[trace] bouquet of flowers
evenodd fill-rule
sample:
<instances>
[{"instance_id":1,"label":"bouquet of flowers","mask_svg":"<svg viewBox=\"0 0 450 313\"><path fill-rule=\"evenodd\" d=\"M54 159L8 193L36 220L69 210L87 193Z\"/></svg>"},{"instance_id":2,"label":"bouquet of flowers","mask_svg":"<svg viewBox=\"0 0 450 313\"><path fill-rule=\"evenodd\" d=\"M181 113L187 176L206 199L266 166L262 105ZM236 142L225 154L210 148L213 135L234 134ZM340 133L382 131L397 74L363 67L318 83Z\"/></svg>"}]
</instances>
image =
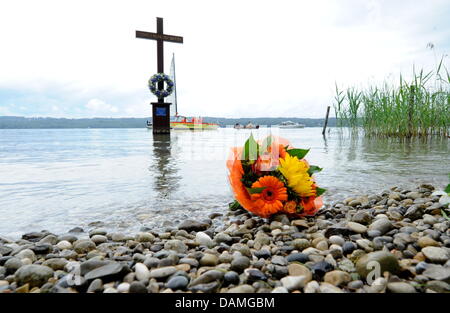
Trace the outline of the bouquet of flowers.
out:
<instances>
[{"instance_id":1,"label":"bouquet of flowers","mask_svg":"<svg viewBox=\"0 0 450 313\"><path fill-rule=\"evenodd\" d=\"M321 196L326 190L317 186L312 176L313 174L323 170L319 167L308 163L304 158L309 150L293 148L286 139L273 136L269 136L258 143L251 134L243 147L236 147L232 148L227 161L228 174L229 181L236 200L235 205L240 205L248 211L265 218L277 213L282 213L298 217L315 215L323 204Z\"/></svg>"}]
</instances>

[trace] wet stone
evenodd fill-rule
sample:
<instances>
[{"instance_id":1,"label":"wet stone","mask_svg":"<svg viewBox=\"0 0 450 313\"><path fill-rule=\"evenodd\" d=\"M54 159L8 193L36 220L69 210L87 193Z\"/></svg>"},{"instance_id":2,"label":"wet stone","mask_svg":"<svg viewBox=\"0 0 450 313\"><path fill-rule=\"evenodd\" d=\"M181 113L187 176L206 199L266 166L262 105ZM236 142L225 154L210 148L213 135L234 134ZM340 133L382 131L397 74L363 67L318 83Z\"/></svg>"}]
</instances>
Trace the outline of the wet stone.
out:
<instances>
[{"instance_id":1,"label":"wet stone","mask_svg":"<svg viewBox=\"0 0 450 313\"><path fill-rule=\"evenodd\" d=\"M194 292L211 293L216 291L220 286L219 282L215 281L212 282L203 284L199 284L188 288L190 289L190 290Z\"/></svg>"},{"instance_id":2,"label":"wet stone","mask_svg":"<svg viewBox=\"0 0 450 313\"><path fill-rule=\"evenodd\" d=\"M428 259L432 262L437 263L445 263L449 258L449 254L444 248L434 247L426 247L422 249L422 252L425 256Z\"/></svg>"},{"instance_id":3,"label":"wet stone","mask_svg":"<svg viewBox=\"0 0 450 313\"><path fill-rule=\"evenodd\" d=\"M368 224L372 219L371 215L366 211L359 211L352 217L352 221L357 223L364 224Z\"/></svg>"},{"instance_id":4,"label":"wet stone","mask_svg":"<svg viewBox=\"0 0 450 313\"><path fill-rule=\"evenodd\" d=\"M344 243L342 247L343 253L344 255L351 254L357 247L355 243L347 241L347 242Z\"/></svg>"},{"instance_id":5,"label":"wet stone","mask_svg":"<svg viewBox=\"0 0 450 313\"><path fill-rule=\"evenodd\" d=\"M179 260L179 264L188 264L192 267L197 267L199 266L199 262L195 259L191 258L183 258Z\"/></svg>"},{"instance_id":6,"label":"wet stone","mask_svg":"<svg viewBox=\"0 0 450 313\"><path fill-rule=\"evenodd\" d=\"M129 293L146 293L148 292L146 287L142 282L138 282L136 281L131 283L129 289Z\"/></svg>"},{"instance_id":7,"label":"wet stone","mask_svg":"<svg viewBox=\"0 0 450 313\"><path fill-rule=\"evenodd\" d=\"M273 265L272 275L276 278L279 279L283 277L288 275L288 270L287 266Z\"/></svg>"},{"instance_id":8,"label":"wet stone","mask_svg":"<svg viewBox=\"0 0 450 313\"><path fill-rule=\"evenodd\" d=\"M255 269L246 269L245 272L247 276L247 282L252 283L252 282L261 281L265 281L267 280L267 276L259 270Z\"/></svg>"},{"instance_id":9,"label":"wet stone","mask_svg":"<svg viewBox=\"0 0 450 313\"><path fill-rule=\"evenodd\" d=\"M332 270L334 271L327 272L324 276L324 281L331 284L335 286L345 285L351 281L351 276L347 272L336 270Z\"/></svg>"},{"instance_id":10,"label":"wet stone","mask_svg":"<svg viewBox=\"0 0 450 313\"><path fill-rule=\"evenodd\" d=\"M340 226L331 226L330 228L329 226L325 232L325 236L328 237L332 236L333 235L338 235L347 236L351 234L351 230L349 228Z\"/></svg>"},{"instance_id":11,"label":"wet stone","mask_svg":"<svg viewBox=\"0 0 450 313\"><path fill-rule=\"evenodd\" d=\"M376 237L381 236L381 232L378 230L370 230L367 232L367 236L371 238L375 238Z\"/></svg>"},{"instance_id":12,"label":"wet stone","mask_svg":"<svg viewBox=\"0 0 450 313\"><path fill-rule=\"evenodd\" d=\"M21 260L25 259L28 259L32 261L33 262L37 260L35 253L30 249L24 249L22 250L16 254L15 253L15 257L21 259Z\"/></svg>"},{"instance_id":13,"label":"wet stone","mask_svg":"<svg viewBox=\"0 0 450 313\"><path fill-rule=\"evenodd\" d=\"M168 282L167 283L167 287L173 290L179 290L177 289L183 290L186 288L189 282L189 280L184 276L176 276L171 278L170 278Z\"/></svg>"},{"instance_id":14,"label":"wet stone","mask_svg":"<svg viewBox=\"0 0 450 313\"><path fill-rule=\"evenodd\" d=\"M352 231L359 234L365 233L367 231L367 227L361 224L354 222L348 222L347 225L348 228Z\"/></svg>"},{"instance_id":15,"label":"wet stone","mask_svg":"<svg viewBox=\"0 0 450 313\"><path fill-rule=\"evenodd\" d=\"M314 277L321 278L328 272L333 270L335 268L331 264L325 261L321 261L321 262L316 263L311 266L311 269L314 275Z\"/></svg>"},{"instance_id":16,"label":"wet stone","mask_svg":"<svg viewBox=\"0 0 450 313\"><path fill-rule=\"evenodd\" d=\"M305 263L309 261L310 260L308 255L303 253L292 253L286 257L286 260L289 262L296 262Z\"/></svg>"},{"instance_id":17,"label":"wet stone","mask_svg":"<svg viewBox=\"0 0 450 313\"><path fill-rule=\"evenodd\" d=\"M58 236L58 241L67 241L71 243L73 243L78 240L78 237L73 234L63 234L65 235Z\"/></svg>"},{"instance_id":18,"label":"wet stone","mask_svg":"<svg viewBox=\"0 0 450 313\"><path fill-rule=\"evenodd\" d=\"M231 263L231 269L239 273L250 266L250 261L248 257L243 256L239 256L235 258L234 258L232 262Z\"/></svg>"},{"instance_id":19,"label":"wet stone","mask_svg":"<svg viewBox=\"0 0 450 313\"><path fill-rule=\"evenodd\" d=\"M380 232L381 234L385 234L386 233L393 228L392 222L389 219L385 218L379 218L370 224L369 229L370 230L376 230Z\"/></svg>"},{"instance_id":20,"label":"wet stone","mask_svg":"<svg viewBox=\"0 0 450 313\"><path fill-rule=\"evenodd\" d=\"M64 269L68 262L66 259L62 258L54 258L44 261L43 264L45 266L47 266L54 270L64 270Z\"/></svg>"},{"instance_id":21,"label":"wet stone","mask_svg":"<svg viewBox=\"0 0 450 313\"><path fill-rule=\"evenodd\" d=\"M407 283L403 282L393 282L387 284L387 288L390 292L395 293L414 293L416 292L415 288L411 285Z\"/></svg>"},{"instance_id":22,"label":"wet stone","mask_svg":"<svg viewBox=\"0 0 450 313\"><path fill-rule=\"evenodd\" d=\"M272 263L276 265L285 266L288 264L287 260L285 260L287 259L281 256L273 256L271 260Z\"/></svg>"},{"instance_id":23,"label":"wet stone","mask_svg":"<svg viewBox=\"0 0 450 313\"><path fill-rule=\"evenodd\" d=\"M46 236L50 234L49 232L44 231L42 232L33 232L27 233L23 235L22 234L22 239L29 240L27 241L33 242L37 242Z\"/></svg>"},{"instance_id":24,"label":"wet stone","mask_svg":"<svg viewBox=\"0 0 450 313\"><path fill-rule=\"evenodd\" d=\"M392 254L387 252L381 251L376 251L362 256L357 262L356 267L357 271L361 276L365 278L368 273L372 270L371 264L375 263L375 262L379 264L381 273L387 271L393 274L397 273L400 269L400 267L397 258Z\"/></svg>"},{"instance_id":25,"label":"wet stone","mask_svg":"<svg viewBox=\"0 0 450 313\"><path fill-rule=\"evenodd\" d=\"M247 284L243 284L245 285L242 285L229 289L228 293L254 293L255 291L254 287L251 286Z\"/></svg>"},{"instance_id":26,"label":"wet stone","mask_svg":"<svg viewBox=\"0 0 450 313\"><path fill-rule=\"evenodd\" d=\"M301 251L302 250L306 249L306 248L310 247L310 243L307 239L299 238L298 239L294 239L292 242L292 246L296 249Z\"/></svg>"},{"instance_id":27,"label":"wet stone","mask_svg":"<svg viewBox=\"0 0 450 313\"><path fill-rule=\"evenodd\" d=\"M450 269L449 267L445 267L441 265L432 264L428 264L425 268L423 272L423 275L431 279L435 280L439 280L446 281L450 280ZM416 267L416 272L417 270L417 265Z\"/></svg>"},{"instance_id":28,"label":"wet stone","mask_svg":"<svg viewBox=\"0 0 450 313\"><path fill-rule=\"evenodd\" d=\"M79 227L75 227L71 229L70 228L69 233L82 233L84 232L83 228Z\"/></svg>"},{"instance_id":29,"label":"wet stone","mask_svg":"<svg viewBox=\"0 0 450 313\"><path fill-rule=\"evenodd\" d=\"M419 262L415 267L416 274L421 274L431 265L427 263L422 261L423 262Z\"/></svg>"},{"instance_id":30,"label":"wet stone","mask_svg":"<svg viewBox=\"0 0 450 313\"><path fill-rule=\"evenodd\" d=\"M6 256L10 254L13 250L12 248L5 246L0 245L0 255Z\"/></svg>"},{"instance_id":31,"label":"wet stone","mask_svg":"<svg viewBox=\"0 0 450 313\"><path fill-rule=\"evenodd\" d=\"M438 293L446 293L450 292L450 286L449 284L442 281L430 281L426 283L426 289L428 289Z\"/></svg>"},{"instance_id":32,"label":"wet stone","mask_svg":"<svg viewBox=\"0 0 450 313\"><path fill-rule=\"evenodd\" d=\"M335 244L341 246L343 246L345 242L345 241L341 236L333 235L334 236L330 236L329 241L331 244Z\"/></svg>"},{"instance_id":33,"label":"wet stone","mask_svg":"<svg viewBox=\"0 0 450 313\"><path fill-rule=\"evenodd\" d=\"M110 262L110 263L97 268L93 270L88 272L85 276L86 280L91 280L95 279L100 278L104 281L111 280L113 280L119 277L123 269L123 265L119 263L115 262Z\"/></svg>"},{"instance_id":34,"label":"wet stone","mask_svg":"<svg viewBox=\"0 0 450 313\"><path fill-rule=\"evenodd\" d=\"M404 215L404 217L408 218L414 221L422 217L423 213L423 208L417 205L411 205L408 209Z\"/></svg>"},{"instance_id":35,"label":"wet stone","mask_svg":"<svg viewBox=\"0 0 450 313\"><path fill-rule=\"evenodd\" d=\"M347 287L352 290L356 290L361 288L365 285L364 284L361 280L354 280L356 281L352 281L348 283Z\"/></svg>"},{"instance_id":36,"label":"wet stone","mask_svg":"<svg viewBox=\"0 0 450 313\"><path fill-rule=\"evenodd\" d=\"M301 264L293 263L288 266L288 272L290 276L303 276L306 278L306 282L308 282L312 280L312 274L310 270L305 266Z\"/></svg>"},{"instance_id":37,"label":"wet stone","mask_svg":"<svg viewBox=\"0 0 450 313\"><path fill-rule=\"evenodd\" d=\"M52 269L46 266L38 265L25 265L19 269L15 274L15 279L19 285L28 284L32 287L39 287L48 281L48 279L52 277L54 272Z\"/></svg>"},{"instance_id":38,"label":"wet stone","mask_svg":"<svg viewBox=\"0 0 450 313\"><path fill-rule=\"evenodd\" d=\"M103 284L101 279L94 279L90 284L87 290L88 293L95 293L102 292L103 290Z\"/></svg>"},{"instance_id":39,"label":"wet stone","mask_svg":"<svg viewBox=\"0 0 450 313\"><path fill-rule=\"evenodd\" d=\"M169 240L165 243L164 248L164 249L168 250L172 250L177 252L180 253L185 253L188 249L186 245L180 240Z\"/></svg>"},{"instance_id":40,"label":"wet stone","mask_svg":"<svg viewBox=\"0 0 450 313\"><path fill-rule=\"evenodd\" d=\"M194 285L209 283L213 281L221 280L224 276L225 273L223 271L215 270L209 270L198 277L191 282L190 286L196 286Z\"/></svg>"},{"instance_id":41,"label":"wet stone","mask_svg":"<svg viewBox=\"0 0 450 313\"><path fill-rule=\"evenodd\" d=\"M260 258L262 258L267 259L271 257L271 254L269 250L265 249L261 249L261 250L254 251L253 255L259 259Z\"/></svg>"},{"instance_id":42,"label":"wet stone","mask_svg":"<svg viewBox=\"0 0 450 313\"><path fill-rule=\"evenodd\" d=\"M235 285L239 284L240 279L238 273L237 273L233 271L228 271L224 276L224 282L229 285L229 284L233 284Z\"/></svg>"},{"instance_id":43,"label":"wet stone","mask_svg":"<svg viewBox=\"0 0 450 313\"><path fill-rule=\"evenodd\" d=\"M89 272L95 269L108 264L112 261L101 260L98 258L94 258L89 260L88 260L81 263L80 268L81 275L84 275Z\"/></svg>"},{"instance_id":44,"label":"wet stone","mask_svg":"<svg viewBox=\"0 0 450 313\"><path fill-rule=\"evenodd\" d=\"M73 246L75 251L76 252L80 254L84 254L89 252L95 249L96 247L95 243L88 239L82 239L76 241Z\"/></svg>"},{"instance_id":45,"label":"wet stone","mask_svg":"<svg viewBox=\"0 0 450 313\"><path fill-rule=\"evenodd\" d=\"M188 232L194 231L199 232L197 231L202 231L206 230L209 226L209 224L192 220L184 220L178 227L178 229L182 230L186 230Z\"/></svg>"},{"instance_id":46,"label":"wet stone","mask_svg":"<svg viewBox=\"0 0 450 313\"><path fill-rule=\"evenodd\" d=\"M167 266L169 267L164 267L151 270L150 273L150 278L154 278L159 279L169 276L175 273L177 270L176 268L172 266Z\"/></svg>"},{"instance_id":47,"label":"wet stone","mask_svg":"<svg viewBox=\"0 0 450 313\"><path fill-rule=\"evenodd\" d=\"M23 264L20 259L15 257L11 257L5 262L4 267L6 269L6 273L8 274L12 274L16 272Z\"/></svg>"},{"instance_id":48,"label":"wet stone","mask_svg":"<svg viewBox=\"0 0 450 313\"><path fill-rule=\"evenodd\" d=\"M0 266L1 266L5 265L6 261L7 261L12 258L14 257L10 255L6 256L4 256L0 257Z\"/></svg>"},{"instance_id":49,"label":"wet stone","mask_svg":"<svg viewBox=\"0 0 450 313\"><path fill-rule=\"evenodd\" d=\"M38 244L30 249L33 251L34 251L34 253L39 255L51 253L53 250L53 245L51 244L45 243L41 243L43 244Z\"/></svg>"},{"instance_id":50,"label":"wet stone","mask_svg":"<svg viewBox=\"0 0 450 313\"><path fill-rule=\"evenodd\" d=\"M200 260L200 265L203 266L214 266L218 264L219 260L217 256L215 255L206 253Z\"/></svg>"},{"instance_id":51,"label":"wet stone","mask_svg":"<svg viewBox=\"0 0 450 313\"><path fill-rule=\"evenodd\" d=\"M298 290L304 287L306 283L306 278L303 276L286 276L280 280L283 286L284 287L288 290L290 291L294 290Z\"/></svg>"}]
</instances>

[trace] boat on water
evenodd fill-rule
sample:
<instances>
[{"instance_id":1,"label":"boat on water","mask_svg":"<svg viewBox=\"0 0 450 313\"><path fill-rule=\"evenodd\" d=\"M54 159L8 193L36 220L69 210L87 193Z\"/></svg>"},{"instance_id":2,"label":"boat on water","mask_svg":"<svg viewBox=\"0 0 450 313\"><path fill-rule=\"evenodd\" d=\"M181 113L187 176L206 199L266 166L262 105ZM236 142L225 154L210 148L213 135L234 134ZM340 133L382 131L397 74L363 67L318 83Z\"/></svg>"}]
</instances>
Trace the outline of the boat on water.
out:
<instances>
[{"instance_id":1,"label":"boat on water","mask_svg":"<svg viewBox=\"0 0 450 313\"><path fill-rule=\"evenodd\" d=\"M281 128L304 128L305 126L306 125L290 121L286 121L279 124L280 125L275 125L276 127Z\"/></svg>"},{"instance_id":2,"label":"boat on water","mask_svg":"<svg viewBox=\"0 0 450 313\"><path fill-rule=\"evenodd\" d=\"M153 124L147 120L146 123L146 128L149 129L153 129Z\"/></svg>"},{"instance_id":3,"label":"boat on water","mask_svg":"<svg viewBox=\"0 0 450 313\"><path fill-rule=\"evenodd\" d=\"M202 121L204 120L200 117L186 118L188 117L176 115L178 116L175 116L173 121L169 122L172 129L177 130L213 130L218 129L219 125L215 123L207 123Z\"/></svg>"},{"instance_id":4,"label":"boat on water","mask_svg":"<svg viewBox=\"0 0 450 313\"><path fill-rule=\"evenodd\" d=\"M250 122L248 122L245 126L238 123L237 122L234 126L235 129L258 129L259 127L259 125L255 125Z\"/></svg>"},{"instance_id":5,"label":"boat on water","mask_svg":"<svg viewBox=\"0 0 450 313\"><path fill-rule=\"evenodd\" d=\"M203 121L203 118L199 117L188 117L180 115L178 113L177 95L175 69L175 57L173 53L171 64L170 75L174 83L173 92L171 98L169 102L173 103L175 110L175 115L171 118L170 125L171 129L176 130L215 130L219 128L219 124L215 123L207 123Z\"/></svg>"}]
</instances>

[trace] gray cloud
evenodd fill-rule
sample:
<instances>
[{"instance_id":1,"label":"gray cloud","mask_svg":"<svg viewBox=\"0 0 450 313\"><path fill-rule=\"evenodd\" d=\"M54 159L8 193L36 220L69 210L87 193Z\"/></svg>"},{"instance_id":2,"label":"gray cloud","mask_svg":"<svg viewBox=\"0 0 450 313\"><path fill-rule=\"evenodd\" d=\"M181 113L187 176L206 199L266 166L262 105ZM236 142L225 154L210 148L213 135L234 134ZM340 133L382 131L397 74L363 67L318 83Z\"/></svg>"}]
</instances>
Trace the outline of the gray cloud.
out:
<instances>
[{"instance_id":1,"label":"gray cloud","mask_svg":"<svg viewBox=\"0 0 450 313\"><path fill-rule=\"evenodd\" d=\"M165 33L185 36L184 45L165 44L167 73L172 52L176 52L178 89L180 112L187 115L202 115L235 117L280 116L321 117L332 100L335 81L342 86L379 82L390 74L410 73L413 65L431 67L435 62L435 57L449 52L450 24L448 20L450 3L441 0L421 1L324 1L310 2L288 1L231 1L223 2L201 1L136 1L132 3L120 1L15 1L2 4L2 16L0 20L0 36L5 47L0 53L0 114L23 114L17 108L21 106L29 107L28 114L76 116L148 116L150 112L149 102L155 99L146 88L147 79L156 71L156 44L151 41L134 39L134 30L156 31L155 16L165 17ZM114 108L101 110L86 106L93 98ZM435 44L434 53L425 47L429 41Z\"/></svg>"}]
</instances>

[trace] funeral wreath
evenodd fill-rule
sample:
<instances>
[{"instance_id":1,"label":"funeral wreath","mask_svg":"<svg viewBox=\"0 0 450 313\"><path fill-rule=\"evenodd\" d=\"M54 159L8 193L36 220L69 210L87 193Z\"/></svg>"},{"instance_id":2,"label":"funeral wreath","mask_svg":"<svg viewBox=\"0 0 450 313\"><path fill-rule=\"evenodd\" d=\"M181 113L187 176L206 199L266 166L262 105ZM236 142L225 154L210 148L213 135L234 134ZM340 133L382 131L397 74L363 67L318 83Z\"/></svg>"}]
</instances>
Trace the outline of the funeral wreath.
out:
<instances>
[{"instance_id":1,"label":"funeral wreath","mask_svg":"<svg viewBox=\"0 0 450 313\"><path fill-rule=\"evenodd\" d=\"M163 98L169 96L173 91L174 82L171 80L169 76L163 73L158 73L156 74L155 74L150 78L148 83L150 91L159 99L159 98ZM167 88L162 90L159 90L157 86L159 82L165 82L167 86Z\"/></svg>"}]
</instances>

